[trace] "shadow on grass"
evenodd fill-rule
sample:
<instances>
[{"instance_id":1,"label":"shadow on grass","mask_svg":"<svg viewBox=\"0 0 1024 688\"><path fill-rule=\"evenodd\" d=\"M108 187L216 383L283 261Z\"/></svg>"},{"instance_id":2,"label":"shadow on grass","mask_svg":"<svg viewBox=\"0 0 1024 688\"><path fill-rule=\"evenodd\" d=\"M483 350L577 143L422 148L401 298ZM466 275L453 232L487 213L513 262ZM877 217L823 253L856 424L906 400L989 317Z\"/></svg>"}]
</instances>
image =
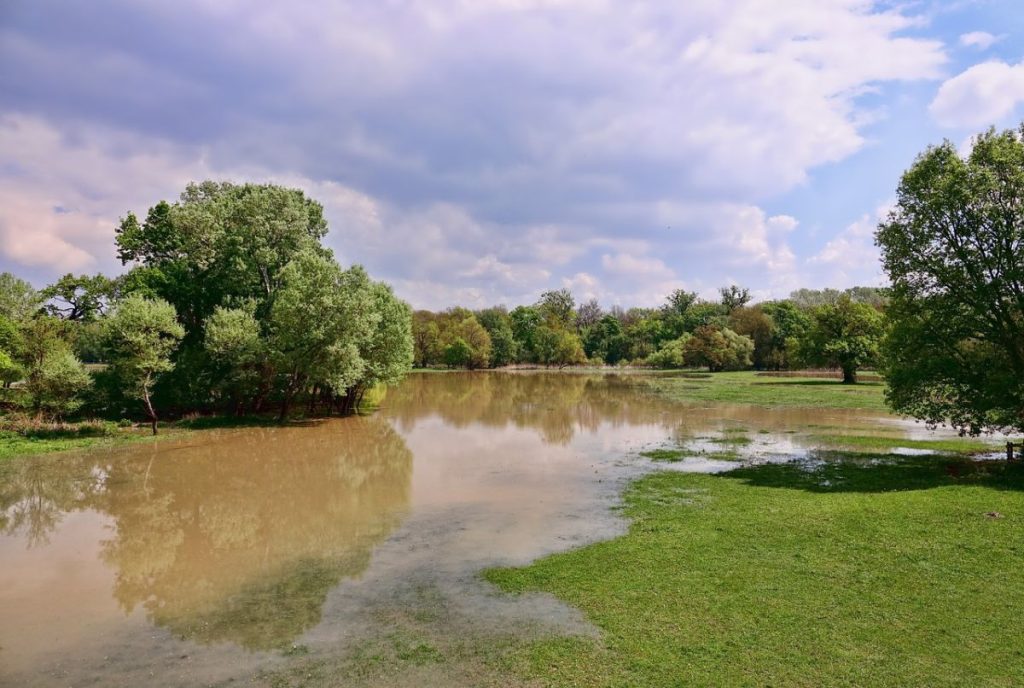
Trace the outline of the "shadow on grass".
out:
<instances>
[{"instance_id":1,"label":"shadow on grass","mask_svg":"<svg viewBox=\"0 0 1024 688\"><path fill-rule=\"evenodd\" d=\"M806 386L825 386L850 389L853 390L860 388L877 387L885 384L878 381L861 381L854 384L844 384L841 380L831 379L805 379L781 378L776 381L770 381L756 380L750 384L760 386L776 386L783 387Z\"/></svg>"},{"instance_id":2,"label":"shadow on grass","mask_svg":"<svg viewBox=\"0 0 1024 688\"><path fill-rule=\"evenodd\" d=\"M797 489L820 493L841 493L848 492L871 493L922 490L948 486L982 486L1005 490L1024 490L1024 462L1008 463L1004 461L977 461L939 456L895 457L889 454L859 454L854 457L849 456L830 459L822 463L799 462L742 467L719 475L739 479L752 486Z\"/></svg>"}]
</instances>

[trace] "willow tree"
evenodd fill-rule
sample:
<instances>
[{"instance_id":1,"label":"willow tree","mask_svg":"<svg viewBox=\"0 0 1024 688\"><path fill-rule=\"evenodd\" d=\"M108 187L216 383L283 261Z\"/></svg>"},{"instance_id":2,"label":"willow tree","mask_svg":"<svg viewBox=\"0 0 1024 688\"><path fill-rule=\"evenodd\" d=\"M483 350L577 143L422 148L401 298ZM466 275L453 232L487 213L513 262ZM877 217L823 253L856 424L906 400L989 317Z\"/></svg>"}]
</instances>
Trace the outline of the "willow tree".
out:
<instances>
[{"instance_id":1,"label":"willow tree","mask_svg":"<svg viewBox=\"0 0 1024 688\"><path fill-rule=\"evenodd\" d=\"M1018 131L988 131L977 138L970 153L964 157L950 141L926 149L901 178L896 205L875 235L892 288L888 311L893 326L883 346L888 387L887 400L894 409L934 424L948 422L964 433L977 434L989 430L1024 430L1024 139L1024 125Z\"/></svg>"}]
</instances>

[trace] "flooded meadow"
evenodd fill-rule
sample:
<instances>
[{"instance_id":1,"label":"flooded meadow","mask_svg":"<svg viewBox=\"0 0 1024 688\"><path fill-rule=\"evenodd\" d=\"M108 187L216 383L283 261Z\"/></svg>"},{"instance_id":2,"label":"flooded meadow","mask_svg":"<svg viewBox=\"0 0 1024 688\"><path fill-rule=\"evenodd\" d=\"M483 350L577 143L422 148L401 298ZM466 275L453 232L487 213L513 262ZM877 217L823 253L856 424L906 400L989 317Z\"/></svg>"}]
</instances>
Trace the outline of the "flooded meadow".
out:
<instances>
[{"instance_id":1,"label":"flooded meadow","mask_svg":"<svg viewBox=\"0 0 1024 688\"><path fill-rule=\"evenodd\" d=\"M478 576L487 567L525 564L538 557L624 532L626 524L613 508L626 481L650 470L724 471L743 462L820 460L823 434L879 437L892 453L915 451L913 443L944 437L909 422L854 410L783 408L674 402L649 392L641 375L494 373L413 374L370 415L272 427L214 430L106 450L15 458L0 465L0 684L14 686L175 686L244 683L286 685L297 676L330 670L342 684L346 670L356 683L480 684L490 670L485 660L446 661L452 643L495 644L538 634L594 634L578 611L546 595L504 596Z\"/></svg>"}]
</instances>

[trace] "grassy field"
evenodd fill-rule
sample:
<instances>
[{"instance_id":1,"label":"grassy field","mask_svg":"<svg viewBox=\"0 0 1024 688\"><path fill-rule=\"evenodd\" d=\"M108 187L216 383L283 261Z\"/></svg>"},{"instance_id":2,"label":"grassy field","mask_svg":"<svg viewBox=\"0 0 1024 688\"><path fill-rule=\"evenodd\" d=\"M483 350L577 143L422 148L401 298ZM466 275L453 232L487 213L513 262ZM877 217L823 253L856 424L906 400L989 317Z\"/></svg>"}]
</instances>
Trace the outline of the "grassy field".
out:
<instances>
[{"instance_id":1,"label":"grassy field","mask_svg":"<svg viewBox=\"0 0 1024 688\"><path fill-rule=\"evenodd\" d=\"M57 437L29 437L13 432L0 432L0 461L13 457L80 449L86 449L120 445L131 442L143 441L152 436L143 431L120 430L113 434L100 436L76 436L72 435Z\"/></svg>"},{"instance_id":2,"label":"grassy field","mask_svg":"<svg viewBox=\"0 0 1024 688\"><path fill-rule=\"evenodd\" d=\"M636 482L626 494L626 512L633 522L627 536L546 558L526 568L487 571L487 578L509 592L547 591L580 608L602 631L601 641L551 637L517 651L507 662L514 674L542 685L593 686L773 685L780 686L1008 686L1024 684L1024 621L1024 530L1024 466L931 457L895 457L863 453L811 470L793 464L749 466L719 476L660 472Z\"/></svg>"},{"instance_id":3,"label":"grassy field","mask_svg":"<svg viewBox=\"0 0 1024 688\"><path fill-rule=\"evenodd\" d=\"M788 378L761 376L752 371L716 373L712 375L660 376L653 378L651 385L656 392L677 400L717 402L766 406L799 406L870 410L884 413L888 411L883 396L885 384L881 382L862 382L855 385L844 385L833 379Z\"/></svg>"}]
</instances>

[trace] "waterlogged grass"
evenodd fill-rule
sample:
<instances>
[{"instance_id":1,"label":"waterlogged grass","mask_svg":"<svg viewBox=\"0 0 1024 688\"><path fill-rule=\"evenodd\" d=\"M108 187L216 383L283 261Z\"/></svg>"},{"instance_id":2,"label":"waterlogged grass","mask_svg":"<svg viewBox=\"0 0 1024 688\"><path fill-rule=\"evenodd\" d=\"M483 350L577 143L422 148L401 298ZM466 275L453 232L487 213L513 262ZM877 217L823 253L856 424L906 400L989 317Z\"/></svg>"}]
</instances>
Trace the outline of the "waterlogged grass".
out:
<instances>
[{"instance_id":1,"label":"waterlogged grass","mask_svg":"<svg viewBox=\"0 0 1024 688\"><path fill-rule=\"evenodd\" d=\"M693 452L682 449L670 449L661 448L640 452L640 455L655 461L662 462L678 462L689 456L693 456Z\"/></svg>"},{"instance_id":2,"label":"waterlogged grass","mask_svg":"<svg viewBox=\"0 0 1024 688\"><path fill-rule=\"evenodd\" d=\"M658 376L651 380L650 385L657 392L675 400L718 402L767 406L800 406L826 408L863 409L871 411L888 412L884 400L884 382L862 382L855 385L845 385L836 380L826 379L787 378L760 376L751 371L717 373L706 377Z\"/></svg>"},{"instance_id":3,"label":"waterlogged grass","mask_svg":"<svg viewBox=\"0 0 1024 688\"><path fill-rule=\"evenodd\" d=\"M544 591L580 608L602 631L601 641L553 636L518 650L508 662L518 677L551 686L623 686L738 685L1007 686L1024 684L1024 649L1019 642L1024 608L1024 466L940 458L860 454L856 460L827 463L813 470L794 464L767 464L714 475L661 472L636 482L625 495L627 512L634 522L625 536L540 560L527 568L490 570L484 576L509 592Z\"/></svg>"},{"instance_id":4,"label":"waterlogged grass","mask_svg":"<svg viewBox=\"0 0 1024 688\"><path fill-rule=\"evenodd\" d=\"M881 451L902 448L940 453L969 454L995 451L1000 449L999 444L976 439L964 438L943 438L920 440L914 440L891 436L831 434L818 434L809 436L815 441L826 447L848 448L858 450L874 450Z\"/></svg>"}]
</instances>

